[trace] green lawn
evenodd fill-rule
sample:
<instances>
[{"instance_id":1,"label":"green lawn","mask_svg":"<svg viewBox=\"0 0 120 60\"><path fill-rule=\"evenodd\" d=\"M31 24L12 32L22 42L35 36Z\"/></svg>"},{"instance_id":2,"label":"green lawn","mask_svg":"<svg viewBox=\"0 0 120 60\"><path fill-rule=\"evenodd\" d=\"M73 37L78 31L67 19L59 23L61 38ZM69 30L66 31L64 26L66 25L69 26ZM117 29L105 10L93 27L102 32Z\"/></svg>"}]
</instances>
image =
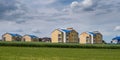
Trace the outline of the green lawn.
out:
<instances>
[{"instance_id":1,"label":"green lawn","mask_svg":"<svg viewBox=\"0 0 120 60\"><path fill-rule=\"evenodd\" d=\"M120 49L82 49L78 48L80 49L74 48L42 48L26 47L0 47L0 60L119 60L120 58Z\"/></svg>"}]
</instances>

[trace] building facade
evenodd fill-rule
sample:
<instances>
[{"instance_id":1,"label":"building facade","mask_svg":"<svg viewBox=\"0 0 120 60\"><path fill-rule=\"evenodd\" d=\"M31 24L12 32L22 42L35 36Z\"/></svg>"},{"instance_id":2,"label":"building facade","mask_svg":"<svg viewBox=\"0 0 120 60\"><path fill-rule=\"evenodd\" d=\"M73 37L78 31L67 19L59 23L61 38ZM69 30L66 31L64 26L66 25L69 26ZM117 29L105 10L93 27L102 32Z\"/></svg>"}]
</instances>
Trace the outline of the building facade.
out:
<instances>
[{"instance_id":1,"label":"building facade","mask_svg":"<svg viewBox=\"0 0 120 60\"><path fill-rule=\"evenodd\" d=\"M78 32L76 31L72 28L69 28L65 29L57 29L53 31L51 35L52 43L79 43L79 41Z\"/></svg>"},{"instance_id":2,"label":"building facade","mask_svg":"<svg viewBox=\"0 0 120 60\"><path fill-rule=\"evenodd\" d=\"M51 38L47 37L42 37L44 38L39 38L39 42L51 42Z\"/></svg>"},{"instance_id":3,"label":"building facade","mask_svg":"<svg viewBox=\"0 0 120 60\"><path fill-rule=\"evenodd\" d=\"M10 33L6 33L2 35L2 40L7 41L21 41L22 40L22 36L18 34Z\"/></svg>"},{"instance_id":4,"label":"building facade","mask_svg":"<svg viewBox=\"0 0 120 60\"><path fill-rule=\"evenodd\" d=\"M22 37L22 41L27 42L39 42L39 38L37 36L33 35L25 35Z\"/></svg>"},{"instance_id":5,"label":"building facade","mask_svg":"<svg viewBox=\"0 0 120 60\"><path fill-rule=\"evenodd\" d=\"M97 31L93 31L95 32L85 32L81 33L79 39L80 37L80 39L79 43L82 44L101 44L103 41L103 37L101 33Z\"/></svg>"}]
</instances>

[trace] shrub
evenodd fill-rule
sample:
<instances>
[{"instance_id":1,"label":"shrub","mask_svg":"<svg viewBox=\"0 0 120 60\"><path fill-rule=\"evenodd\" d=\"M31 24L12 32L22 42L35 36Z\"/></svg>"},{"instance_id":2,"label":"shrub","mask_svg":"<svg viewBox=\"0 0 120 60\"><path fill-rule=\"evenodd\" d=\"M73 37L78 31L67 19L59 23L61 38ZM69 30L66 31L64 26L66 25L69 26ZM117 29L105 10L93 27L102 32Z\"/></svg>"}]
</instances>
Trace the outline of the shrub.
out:
<instances>
[{"instance_id":1,"label":"shrub","mask_svg":"<svg viewBox=\"0 0 120 60\"><path fill-rule=\"evenodd\" d=\"M47 43L33 42L0 42L0 46L8 46L21 47L46 47L53 48L51 47L58 48L81 48L94 49L92 48L97 49L120 49L120 45L114 44L116 45L112 44L74 44L70 43L72 44L66 43L67 44L61 43Z\"/></svg>"}]
</instances>

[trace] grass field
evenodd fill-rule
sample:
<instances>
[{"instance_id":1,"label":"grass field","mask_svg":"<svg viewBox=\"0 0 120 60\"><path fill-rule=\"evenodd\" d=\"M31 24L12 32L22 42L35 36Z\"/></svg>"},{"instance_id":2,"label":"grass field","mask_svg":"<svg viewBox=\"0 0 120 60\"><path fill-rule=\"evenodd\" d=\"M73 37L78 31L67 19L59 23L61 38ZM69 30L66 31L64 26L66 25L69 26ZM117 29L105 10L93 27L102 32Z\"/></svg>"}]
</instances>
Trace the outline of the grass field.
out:
<instances>
[{"instance_id":1,"label":"grass field","mask_svg":"<svg viewBox=\"0 0 120 60\"><path fill-rule=\"evenodd\" d=\"M43 48L27 47L0 47L0 60L119 60L120 58L120 49L88 49L72 48Z\"/></svg>"}]
</instances>

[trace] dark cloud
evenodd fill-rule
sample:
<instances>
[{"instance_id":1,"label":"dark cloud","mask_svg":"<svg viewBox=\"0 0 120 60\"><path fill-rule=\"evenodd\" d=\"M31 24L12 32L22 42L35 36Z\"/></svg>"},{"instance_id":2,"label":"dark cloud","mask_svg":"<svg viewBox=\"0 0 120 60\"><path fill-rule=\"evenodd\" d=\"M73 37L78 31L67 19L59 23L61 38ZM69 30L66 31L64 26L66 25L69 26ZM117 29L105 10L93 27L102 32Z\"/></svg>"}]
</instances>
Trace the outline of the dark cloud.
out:
<instances>
[{"instance_id":1,"label":"dark cloud","mask_svg":"<svg viewBox=\"0 0 120 60\"><path fill-rule=\"evenodd\" d=\"M14 20L12 19L18 18L22 15L23 15L25 11L23 7L25 6L21 6L23 5L17 0L0 0L0 20Z\"/></svg>"},{"instance_id":2,"label":"dark cloud","mask_svg":"<svg viewBox=\"0 0 120 60\"><path fill-rule=\"evenodd\" d=\"M27 22L24 20L17 20L16 22L17 24L21 24Z\"/></svg>"},{"instance_id":3,"label":"dark cloud","mask_svg":"<svg viewBox=\"0 0 120 60\"><path fill-rule=\"evenodd\" d=\"M83 12L87 12L92 11L90 12L96 13L96 15L108 14L115 11L119 11L120 9L120 3L119 5L120 1L116 0L118 1L110 0L109 1L103 0L84 0L80 2L77 3L79 3L78 6L73 9L72 7L73 12L81 13L81 10ZM73 0L73 2L74 2L74 1Z\"/></svg>"},{"instance_id":4,"label":"dark cloud","mask_svg":"<svg viewBox=\"0 0 120 60\"><path fill-rule=\"evenodd\" d=\"M103 35L107 36L111 36L106 38L106 39L111 40L107 38L109 38L119 33L118 32L112 30L116 29L114 30L120 30L118 29L120 28L115 26L120 26L119 21L120 23L120 12L119 14L120 8L120 0L83 0L46 0L9 0L0 0L0 33L7 32L11 32L11 31L20 33L25 34L31 33L37 35L35 34L42 36L50 36L51 33L54 29L59 28L73 27L75 29L80 33L86 31L92 31L97 30L103 33ZM74 3L72 7L75 7L73 8L72 9L70 4L75 1L77 1L77 3ZM83 2L83 1L85 1L84 5ZM12 30L11 28L12 26Z\"/></svg>"}]
</instances>

